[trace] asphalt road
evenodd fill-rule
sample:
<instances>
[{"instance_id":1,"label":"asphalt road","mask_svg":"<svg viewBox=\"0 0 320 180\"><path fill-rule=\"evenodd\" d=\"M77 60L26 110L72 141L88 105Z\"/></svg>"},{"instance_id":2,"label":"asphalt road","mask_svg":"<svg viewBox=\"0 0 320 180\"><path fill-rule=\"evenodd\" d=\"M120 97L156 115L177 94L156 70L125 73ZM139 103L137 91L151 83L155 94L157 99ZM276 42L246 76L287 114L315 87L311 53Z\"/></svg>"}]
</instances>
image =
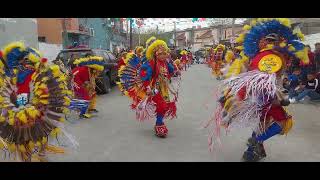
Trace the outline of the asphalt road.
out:
<instances>
[{"instance_id":1,"label":"asphalt road","mask_svg":"<svg viewBox=\"0 0 320 180\"><path fill-rule=\"evenodd\" d=\"M201 127L201 124L208 119L216 103L212 101L212 93L214 88L219 82L212 77L209 69L204 65L193 65L187 72L183 72L182 81L178 105L178 118L166 122L169 130L169 134L167 138L161 139L155 136L153 130L154 122L147 122L141 123L135 120L135 115L129 106L130 103L127 97L121 95L117 88L113 88L110 94L99 96L98 103L99 112L96 117L86 120L77 120L72 123L67 125L68 129L76 138L80 145L76 151L61 155L51 155L49 161L87 161L91 162L104 161L119 161L124 162L131 161L181 161L186 162L221 161L232 161L239 162L246 147L245 142L251 133L250 129L235 130L226 135L222 132L222 147L213 152L209 152L207 141L207 131ZM320 107L310 104L294 104L289 108L294 116L295 122L294 126L288 136L278 136L274 137L265 143L267 157L264 161L320 161ZM209 102L209 109L206 108L206 102Z\"/></svg>"}]
</instances>

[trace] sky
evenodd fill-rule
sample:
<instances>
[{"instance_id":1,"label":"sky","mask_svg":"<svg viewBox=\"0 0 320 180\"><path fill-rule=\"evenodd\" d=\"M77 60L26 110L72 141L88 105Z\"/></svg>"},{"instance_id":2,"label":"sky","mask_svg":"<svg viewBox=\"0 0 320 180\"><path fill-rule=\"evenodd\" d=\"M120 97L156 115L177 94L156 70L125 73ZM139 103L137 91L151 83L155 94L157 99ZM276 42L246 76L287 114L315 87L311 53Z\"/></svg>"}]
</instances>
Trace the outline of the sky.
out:
<instances>
[{"instance_id":1,"label":"sky","mask_svg":"<svg viewBox=\"0 0 320 180\"><path fill-rule=\"evenodd\" d=\"M160 31L166 31L164 32L172 31L174 28L174 23L176 23L176 30L183 30L188 28L192 28L194 26L208 27L210 24L210 20L214 19L213 18L204 18L207 20L201 20L203 18L198 18L199 20L194 22L192 22L192 19L194 18L144 18L144 24L140 29L141 32L145 31L149 29L157 29L157 26ZM236 19L236 24L243 22L243 20L241 19ZM220 18L220 20L224 19L228 19L226 18ZM214 18L217 19L219 20L219 18ZM230 19L232 18L227 18Z\"/></svg>"}]
</instances>

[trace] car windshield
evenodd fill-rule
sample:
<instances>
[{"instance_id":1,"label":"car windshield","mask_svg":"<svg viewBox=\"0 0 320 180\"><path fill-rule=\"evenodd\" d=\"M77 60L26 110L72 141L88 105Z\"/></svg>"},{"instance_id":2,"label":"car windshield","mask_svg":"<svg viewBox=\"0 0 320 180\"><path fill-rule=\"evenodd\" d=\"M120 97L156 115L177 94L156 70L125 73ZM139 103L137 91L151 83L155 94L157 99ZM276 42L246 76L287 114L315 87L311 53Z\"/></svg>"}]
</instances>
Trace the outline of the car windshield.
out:
<instances>
[{"instance_id":1,"label":"car windshield","mask_svg":"<svg viewBox=\"0 0 320 180\"><path fill-rule=\"evenodd\" d=\"M90 50L85 50L83 51L64 51L59 54L58 59L63 61L64 62L69 65L76 59L85 57L89 55L91 55L94 53Z\"/></svg>"}]
</instances>

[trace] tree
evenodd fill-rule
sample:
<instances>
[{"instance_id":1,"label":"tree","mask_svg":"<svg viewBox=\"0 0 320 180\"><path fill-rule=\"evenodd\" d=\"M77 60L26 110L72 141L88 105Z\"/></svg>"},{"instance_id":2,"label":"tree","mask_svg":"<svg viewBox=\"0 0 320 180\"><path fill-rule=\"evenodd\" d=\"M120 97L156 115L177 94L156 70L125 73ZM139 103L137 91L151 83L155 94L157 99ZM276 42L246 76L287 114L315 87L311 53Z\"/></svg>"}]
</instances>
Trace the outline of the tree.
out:
<instances>
[{"instance_id":1,"label":"tree","mask_svg":"<svg viewBox=\"0 0 320 180\"><path fill-rule=\"evenodd\" d=\"M156 38L164 41L168 44L170 40L172 37L172 32L165 32L161 31L157 32L153 30L147 30L149 31L140 34L140 44L141 46L145 46L145 42L151 37L153 36L156 37ZM135 47L139 45L139 34L134 31L133 38L133 47Z\"/></svg>"},{"instance_id":2,"label":"tree","mask_svg":"<svg viewBox=\"0 0 320 180\"><path fill-rule=\"evenodd\" d=\"M213 26L220 25L232 25L233 21L236 23L237 22L243 23L247 18L207 18L207 20L209 24L209 25Z\"/></svg>"}]
</instances>

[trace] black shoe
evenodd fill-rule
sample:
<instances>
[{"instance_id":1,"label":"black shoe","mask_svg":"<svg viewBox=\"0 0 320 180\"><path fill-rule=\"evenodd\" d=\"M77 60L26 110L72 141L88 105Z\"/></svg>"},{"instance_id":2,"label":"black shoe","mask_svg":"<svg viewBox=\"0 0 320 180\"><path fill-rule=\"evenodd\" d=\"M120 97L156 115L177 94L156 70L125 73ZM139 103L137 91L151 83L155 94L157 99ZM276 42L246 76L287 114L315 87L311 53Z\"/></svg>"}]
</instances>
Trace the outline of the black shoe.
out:
<instances>
[{"instance_id":1,"label":"black shoe","mask_svg":"<svg viewBox=\"0 0 320 180\"><path fill-rule=\"evenodd\" d=\"M91 113L94 112L92 113L96 113L100 112L96 109L91 109L87 111Z\"/></svg>"},{"instance_id":2,"label":"black shoe","mask_svg":"<svg viewBox=\"0 0 320 180\"><path fill-rule=\"evenodd\" d=\"M245 162L257 162L262 159L261 157L257 155L254 151L245 151L243 155L242 160Z\"/></svg>"},{"instance_id":3,"label":"black shoe","mask_svg":"<svg viewBox=\"0 0 320 180\"><path fill-rule=\"evenodd\" d=\"M82 114L80 115L79 116L80 119L86 118L84 119L89 119L89 117L83 114Z\"/></svg>"},{"instance_id":4,"label":"black shoe","mask_svg":"<svg viewBox=\"0 0 320 180\"><path fill-rule=\"evenodd\" d=\"M248 139L248 141L247 146L252 148L254 150L250 151L248 150L244 152L243 156L243 160L249 162L256 162L266 157L267 156L264 148L263 143L258 142L255 138L252 137Z\"/></svg>"}]
</instances>

